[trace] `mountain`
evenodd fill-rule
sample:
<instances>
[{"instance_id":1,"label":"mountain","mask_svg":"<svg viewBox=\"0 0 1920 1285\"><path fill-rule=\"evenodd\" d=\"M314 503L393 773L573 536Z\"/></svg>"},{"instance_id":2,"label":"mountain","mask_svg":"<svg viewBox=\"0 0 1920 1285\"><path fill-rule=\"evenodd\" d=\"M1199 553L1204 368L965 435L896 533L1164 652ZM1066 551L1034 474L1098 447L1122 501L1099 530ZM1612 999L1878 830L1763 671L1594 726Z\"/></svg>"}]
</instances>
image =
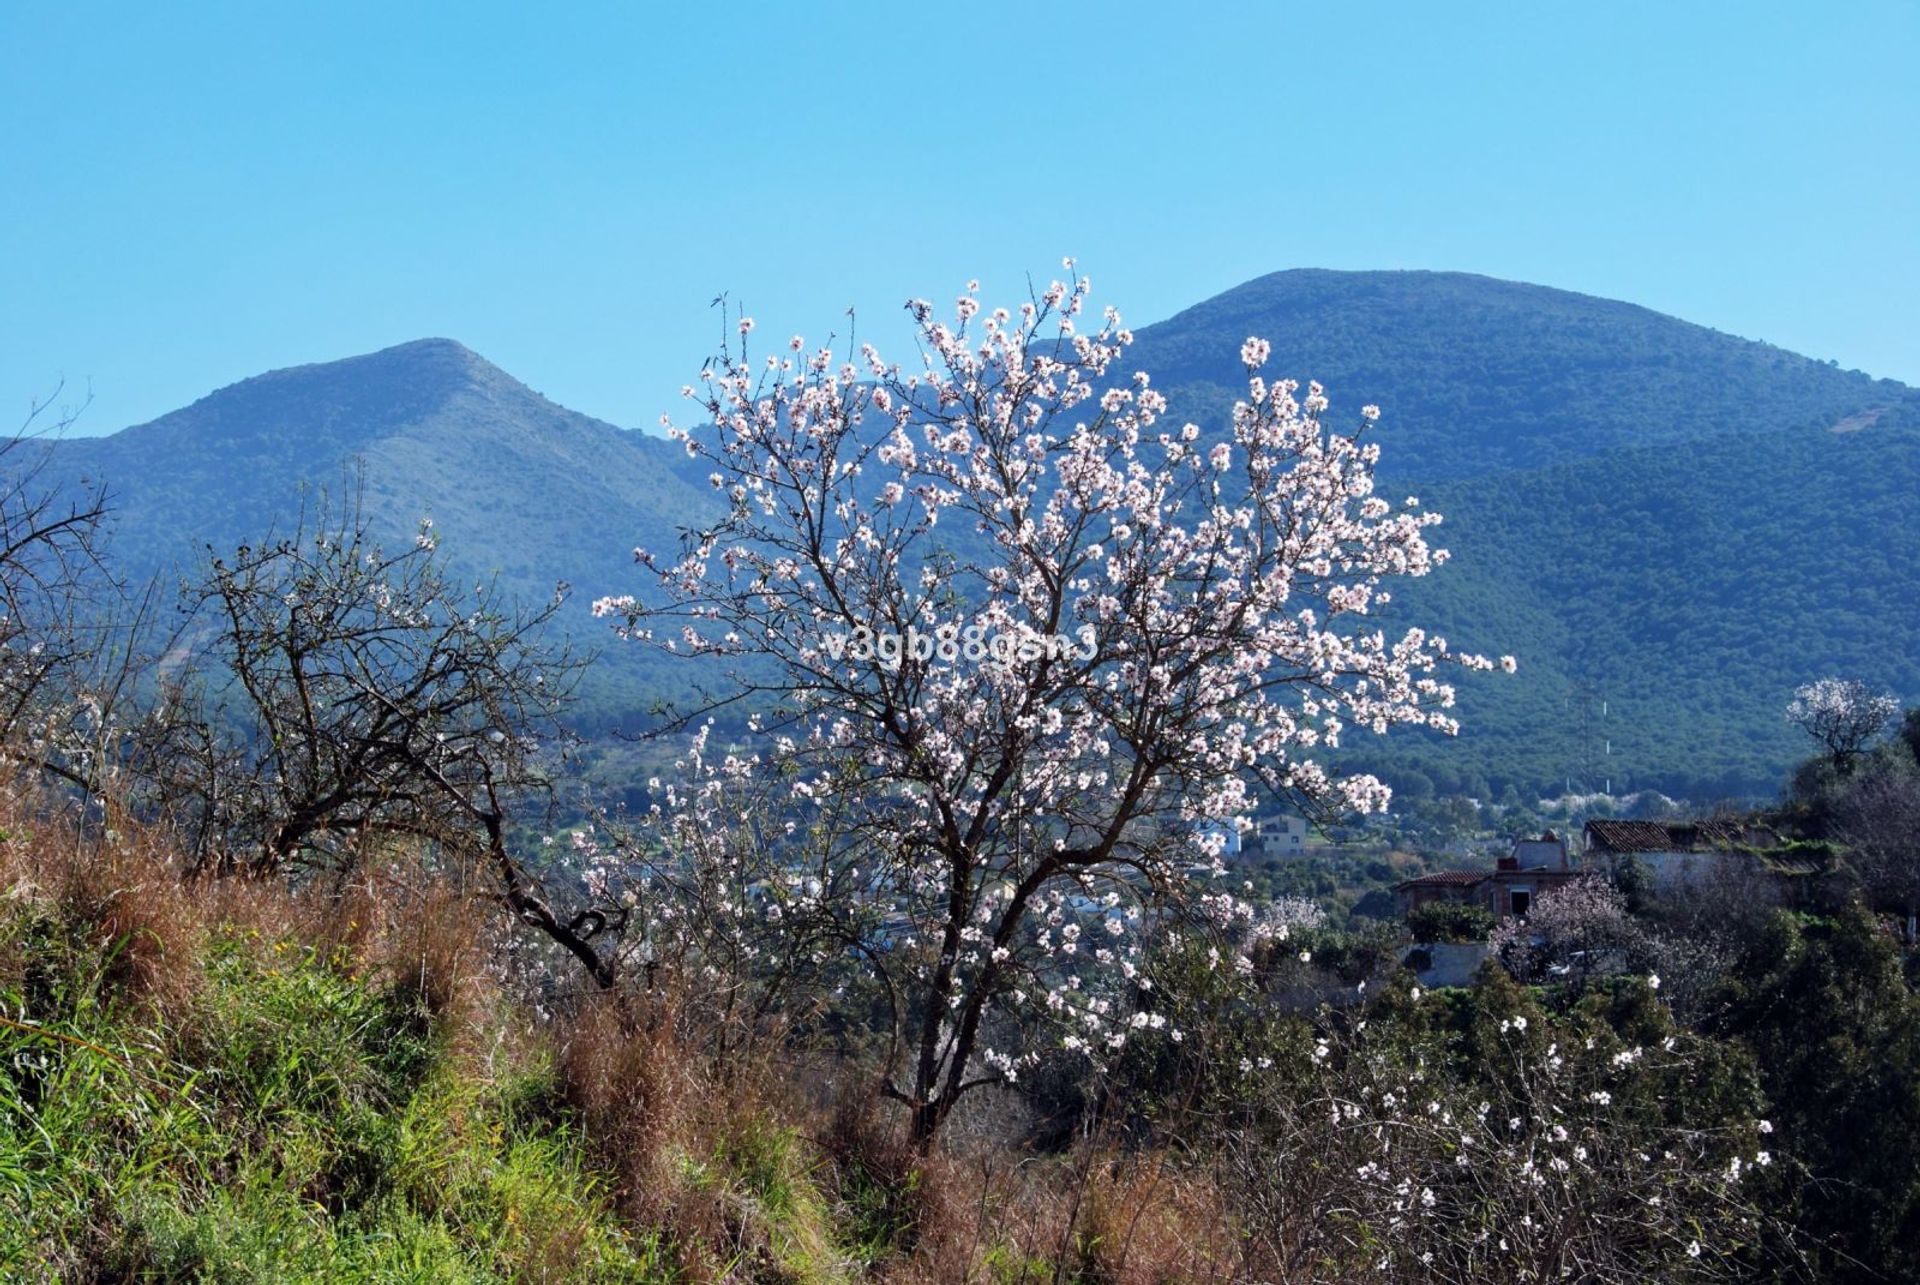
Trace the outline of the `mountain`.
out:
<instances>
[{"instance_id":1,"label":"mountain","mask_svg":"<svg viewBox=\"0 0 1920 1285\"><path fill-rule=\"evenodd\" d=\"M1861 676L1920 701L1920 612L1912 574L1920 553L1920 392L1613 300L1459 273L1293 270L1258 278L1139 331L1124 364L1152 372L1175 414L1218 430L1244 382L1238 346L1250 334L1272 342L1269 376L1319 380L1332 401L1331 422L1346 423L1367 402L1383 408L1381 478L1447 516L1437 538L1453 559L1440 573L1402 590L1387 623L1437 625L1460 646L1522 657L1516 676L1468 681L1459 739L1403 735L1348 742L1351 760L1393 779L1431 778L1442 791L1498 796L1506 786L1652 787L1709 797L1771 792L1805 745L1782 715L1795 685L1832 673Z\"/></svg>"},{"instance_id":2,"label":"mountain","mask_svg":"<svg viewBox=\"0 0 1920 1285\"><path fill-rule=\"evenodd\" d=\"M1521 657L1518 676L1469 682L1457 743L1401 735L1350 745L1349 758L1400 780L1483 794L1548 787L1575 774L1704 795L1768 791L1800 750L1780 713L1794 686L1829 673L1858 674L1920 699L1920 610L1910 572L1920 556L1920 393L1618 302L1456 273L1291 271L1260 278L1140 331L1126 366L1151 371L1177 412L1217 429L1238 385L1240 340L1257 333L1275 345L1269 372L1319 379L1341 413L1382 406L1383 477L1444 512L1451 565L1401 594L1393 623L1438 621L1459 645ZM188 565L208 542L231 545L293 522L305 486L340 488L357 461L369 515L396 540L430 514L451 559L530 598L573 583L575 632L603 644L583 605L595 595L635 589L632 547L664 548L712 502L704 482L674 445L557 407L456 342L434 339L246 380L136 429L50 445L46 478L104 480L115 495L115 551L134 574ZM614 647L588 694L594 725L634 724L654 692L686 682L670 662Z\"/></svg>"},{"instance_id":3,"label":"mountain","mask_svg":"<svg viewBox=\"0 0 1920 1285\"><path fill-rule=\"evenodd\" d=\"M60 442L52 449L52 471L62 479L97 478L114 494L116 554L140 574L194 559L203 544L255 539L296 517L302 488L364 489L364 504L376 527L399 539L430 515L458 558L524 593L549 593L558 579L601 593L627 581L634 545L664 546L707 499L671 467L677 451L663 439L632 433L555 405L455 341L428 338L349 359L270 372L219 390L181 410L107 437Z\"/></svg>"},{"instance_id":4,"label":"mountain","mask_svg":"<svg viewBox=\"0 0 1920 1285\"><path fill-rule=\"evenodd\" d=\"M48 446L42 480L73 487L94 478L107 486L113 511L111 552L117 568L132 581L190 573L215 549L286 533L322 489L334 503L357 492L374 531L394 544L406 543L429 516L451 563L478 578L494 578L521 601L542 601L564 580L576 605L634 587L633 548L671 548L680 528L711 502L708 490L684 482L673 463L683 453L662 438L630 432L556 405L455 341L426 339L343 360L274 371L229 386L154 421L106 437L65 440ZM583 694L598 709L639 709L680 680L660 660L626 648L617 665L597 667ZM570 613L570 634L597 648L608 639L581 611Z\"/></svg>"},{"instance_id":5,"label":"mountain","mask_svg":"<svg viewBox=\"0 0 1920 1285\"><path fill-rule=\"evenodd\" d=\"M1761 343L1742 340L1626 303L1461 273L1291 270L1260 277L1141 330L1124 364L1148 371L1173 400L1172 412L1205 424L1218 423L1245 385L1237 354L1243 338L1257 334L1273 344L1268 376L1317 380L1326 388L1336 417L1373 402L1383 409L1383 468L1388 475L1434 480L1551 463L1629 445L1810 426L1825 427L1899 402L1910 390L1892 381L1879 381Z\"/></svg>"}]
</instances>

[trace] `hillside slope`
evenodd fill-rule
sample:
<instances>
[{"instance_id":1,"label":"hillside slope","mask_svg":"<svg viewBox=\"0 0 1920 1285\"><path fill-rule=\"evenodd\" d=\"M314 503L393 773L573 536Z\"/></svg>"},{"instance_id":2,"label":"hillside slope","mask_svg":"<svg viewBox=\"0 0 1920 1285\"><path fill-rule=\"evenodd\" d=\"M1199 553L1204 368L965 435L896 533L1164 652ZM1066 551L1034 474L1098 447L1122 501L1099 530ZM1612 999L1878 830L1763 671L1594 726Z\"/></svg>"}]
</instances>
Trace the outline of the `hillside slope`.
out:
<instances>
[{"instance_id":1,"label":"hillside slope","mask_svg":"<svg viewBox=\"0 0 1920 1285\"><path fill-rule=\"evenodd\" d=\"M1520 655L1523 667L1512 679L1469 683L1462 736L1444 747L1412 741L1364 747L1390 772L1416 764L1445 788L1499 791L1504 782L1611 781L1617 793L1648 786L1706 797L1771 793L1808 745L1782 713L1796 685L1827 675L1859 676L1913 701L1920 696L1920 596L1914 593L1920 543L1920 408L1909 405L1854 433L1783 431L1711 438L1686 445L1624 447L1544 468L1433 486L1426 496L1447 518L1440 535L1453 561L1400 596L1404 618L1436 622L1461 644Z\"/></svg>"},{"instance_id":2,"label":"hillside slope","mask_svg":"<svg viewBox=\"0 0 1920 1285\"><path fill-rule=\"evenodd\" d=\"M1261 335L1274 346L1269 375L1317 380L1327 389L1337 416L1371 402L1383 408L1388 436L1383 467L1390 475L1433 480L1579 458L1614 446L1797 427L1827 427L1856 413L1897 403L1908 390L1768 345L1736 338L1622 302L1461 273L1292 270L1257 278L1139 331L1126 365L1150 371L1180 415L1215 424L1240 390L1239 345L1248 335Z\"/></svg>"},{"instance_id":3,"label":"hillside slope","mask_svg":"<svg viewBox=\"0 0 1920 1285\"><path fill-rule=\"evenodd\" d=\"M398 539L411 535L421 518L432 517L450 553L475 571L498 575L516 593L543 594L565 579L587 594L624 584L635 544L665 545L706 500L669 468L672 446L557 406L453 340L425 339L349 359L271 372L215 392L183 409L105 438L68 440L53 446L51 475L67 481L87 476L105 480L114 498L116 555L138 574L194 558L201 544L257 539L270 528L287 529L305 487L341 491L363 463L365 507L377 527Z\"/></svg>"},{"instance_id":4,"label":"hillside slope","mask_svg":"<svg viewBox=\"0 0 1920 1285\"><path fill-rule=\"evenodd\" d=\"M456 342L430 338L347 359L271 372L221 389L178 411L108 437L52 443L43 480L72 487L89 478L105 482L111 501L111 551L117 570L135 583L157 575L167 584L203 564L208 551L288 532L321 490L335 502L357 491L372 529L391 543L404 543L428 517L450 562L475 580L493 579L522 602L544 601L564 581L575 605L563 614L567 634L590 649L607 641L584 607L598 595L632 589L634 547L668 548L710 500L672 468L677 449L661 438L626 431L554 404ZM661 693L685 683L658 658L629 650L613 663L593 666L582 689L589 727L636 721ZM20 463L43 458L37 449L21 453Z\"/></svg>"}]
</instances>

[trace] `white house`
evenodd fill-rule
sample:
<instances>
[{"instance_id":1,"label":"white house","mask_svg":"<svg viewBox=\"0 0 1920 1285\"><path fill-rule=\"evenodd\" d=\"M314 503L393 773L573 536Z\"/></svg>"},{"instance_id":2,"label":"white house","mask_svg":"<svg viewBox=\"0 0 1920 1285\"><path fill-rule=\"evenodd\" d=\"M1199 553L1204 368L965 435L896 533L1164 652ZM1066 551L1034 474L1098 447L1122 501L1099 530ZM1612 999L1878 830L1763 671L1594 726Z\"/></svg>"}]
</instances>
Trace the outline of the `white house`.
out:
<instances>
[{"instance_id":1,"label":"white house","mask_svg":"<svg viewBox=\"0 0 1920 1285\"><path fill-rule=\"evenodd\" d=\"M1290 814L1276 814L1257 819L1253 832L1249 837L1249 847L1260 855L1285 857L1304 855L1310 827L1305 818Z\"/></svg>"},{"instance_id":2,"label":"white house","mask_svg":"<svg viewBox=\"0 0 1920 1285\"><path fill-rule=\"evenodd\" d=\"M1739 819L1708 819L1676 822L1593 820L1585 824L1583 865L1592 872L1617 875L1621 867L1633 861L1645 869L1655 889L1663 892L1702 884L1726 873L1754 867L1778 874L1809 874L1797 864L1757 859L1781 844L1777 834L1763 826Z\"/></svg>"}]
</instances>

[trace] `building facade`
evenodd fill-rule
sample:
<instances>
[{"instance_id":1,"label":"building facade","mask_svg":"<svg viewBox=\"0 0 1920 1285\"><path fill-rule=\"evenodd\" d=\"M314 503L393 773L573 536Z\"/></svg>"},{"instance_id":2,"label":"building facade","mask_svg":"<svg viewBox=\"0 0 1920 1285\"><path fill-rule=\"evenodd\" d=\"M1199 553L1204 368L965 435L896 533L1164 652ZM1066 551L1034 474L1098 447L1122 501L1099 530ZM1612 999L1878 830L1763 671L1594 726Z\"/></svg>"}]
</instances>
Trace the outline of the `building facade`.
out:
<instances>
[{"instance_id":1,"label":"building facade","mask_svg":"<svg viewBox=\"0 0 1920 1285\"><path fill-rule=\"evenodd\" d=\"M1583 876L1583 871L1574 867L1565 840L1550 830L1537 838L1517 839L1509 855L1498 858L1492 870L1460 870L1439 872L1400 882L1394 889L1396 910L1403 915L1424 905L1444 901L1479 905L1499 919L1526 916L1541 895Z\"/></svg>"}]
</instances>

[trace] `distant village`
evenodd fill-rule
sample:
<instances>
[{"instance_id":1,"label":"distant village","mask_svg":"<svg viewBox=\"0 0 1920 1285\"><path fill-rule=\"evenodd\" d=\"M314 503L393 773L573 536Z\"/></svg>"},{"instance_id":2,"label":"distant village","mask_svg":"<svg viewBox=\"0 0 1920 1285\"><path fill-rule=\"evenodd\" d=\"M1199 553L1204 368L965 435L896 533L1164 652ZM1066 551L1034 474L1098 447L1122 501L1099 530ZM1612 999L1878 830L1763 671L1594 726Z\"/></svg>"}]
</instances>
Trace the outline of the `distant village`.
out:
<instances>
[{"instance_id":1,"label":"distant village","mask_svg":"<svg viewBox=\"0 0 1920 1285\"><path fill-rule=\"evenodd\" d=\"M1744 820L1653 821L1596 819L1585 822L1577 849L1554 831L1515 840L1509 855L1498 857L1492 869L1459 869L1436 872L1401 881L1394 888L1396 910L1403 915L1430 903L1448 901L1479 905L1497 917L1524 917L1541 894L1589 874L1620 881L1629 865L1636 867L1655 892L1670 892L1732 872L1757 872L1786 881L1804 881L1823 872L1823 864L1810 858L1790 856L1791 849L1771 827Z\"/></svg>"},{"instance_id":2,"label":"distant village","mask_svg":"<svg viewBox=\"0 0 1920 1285\"><path fill-rule=\"evenodd\" d=\"M1810 904L1831 862L1787 841L1771 827L1745 818L1669 821L1594 819L1584 822L1577 843L1552 830L1514 840L1510 850L1487 867L1442 870L1402 880L1393 886L1393 909L1419 938L1422 909L1450 905L1477 908L1496 922L1526 919L1541 898L1583 878L1598 877L1649 898L1683 897L1745 881L1761 880L1781 904ZM1419 941L1403 950L1402 961L1427 985L1466 985L1495 948L1488 941Z\"/></svg>"},{"instance_id":3,"label":"distant village","mask_svg":"<svg viewBox=\"0 0 1920 1285\"><path fill-rule=\"evenodd\" d=\"M1485 933L1438 932L1434 925L1491 925L1526 920L1544 897L1585 878L1596 877L1645 901L1704 896L1710 890L1738 886L1773 903L1808 908L1817 905L1834 870L1830 853L1785 838L1769 824L1746 816L1683 820L1595 819L1513 838L1504 853L1476 851L1457 839L1441 851L1449 867L1397 879L1388 890L1371 893L1361 913L1405 923L1409 939L1399 950L1400 960L1427 985L1465 985L1493 951ZM1249 864L1292 864L1329 851L1308 820L1295 814L1259 816L1244 833L1227 838L1227 855Z\"/></svg>"}]
</instances>

